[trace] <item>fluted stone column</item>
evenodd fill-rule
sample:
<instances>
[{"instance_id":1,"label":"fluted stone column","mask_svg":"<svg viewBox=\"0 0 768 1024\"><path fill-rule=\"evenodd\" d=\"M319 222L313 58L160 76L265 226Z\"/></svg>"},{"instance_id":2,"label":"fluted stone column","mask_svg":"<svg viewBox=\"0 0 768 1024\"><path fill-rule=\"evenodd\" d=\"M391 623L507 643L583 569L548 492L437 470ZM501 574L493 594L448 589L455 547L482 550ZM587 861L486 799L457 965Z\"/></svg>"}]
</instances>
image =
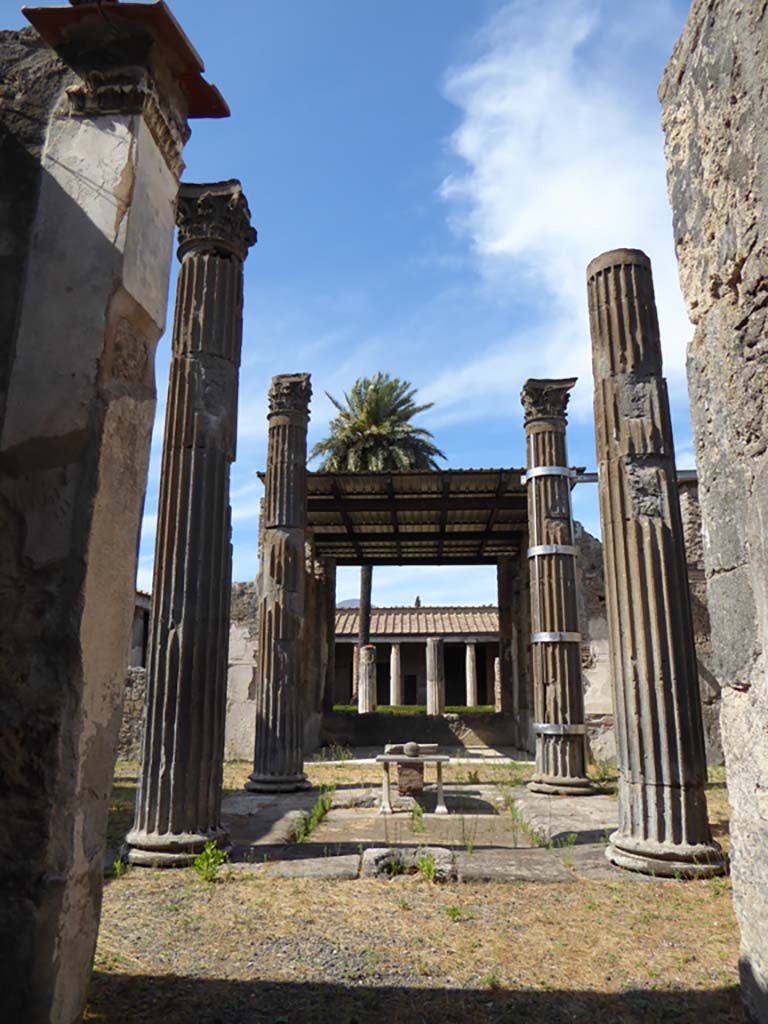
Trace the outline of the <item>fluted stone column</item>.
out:
<instances>
[{"instance_id":1,"label":"fluted stone column","mask_svg":"<svg viewBox=\"0 0 768 1024\"><path fill-rule=\"evenodd\" d=\"M607 252L591 262L587 272L593 353L595 422L606 589L619 773L619 825L606 852L609 859L620 866L647 873L693 877L724 872L724 858L710 833L704 787L707 777L697 672L668 399L661 364L661 350L650 263L643 252L623 249Z\"/></svg>"},{"instance_id":2,"label":"fluted stone column","mask_svg":"<svg viewBox=\"0 0 768 1024\"><path fill-rule=\"evenodd\" d=\"M503 688L501 660L497 655L493 661L494 695L494 709L496 713L501 713L503 709L503 697L502 692Z\"/></svg>"},{"instance_id":3,"label":"fluted stone column","mask_svg":"<svg viewBox=\"0 0 768 1024\"><path fill-rule=\"evenodd\" d=\"M358 712L362 714L371 713L376 710L377 671L376 658L376 647L372 645L366 645L360 649L358 699Z\"/></svg>"},{"instance_id":4,"label":"fluted stone column","mask_svg":"<svg viewBox=\"0 0 768 1024\"><path fill-rule=\"evenodd\" d=\"M267 471L265 481L264 553L262 569L262 594L258 618L258 651L254 767L245 789L260 792L281 792L305 788L309 785L303 772L303 726L301 705L304 661L302 647L305 601L306 458L308 413L311 390L309 374L290 374L273 377L269 394Z\"/></svg>"},{"instance_id":5,"label":"fluted stone column","mask_svg":"<svg viewBox=\"0 0 768 1024\"><path fill-rule=\"evenodd\" d=\"M477 661L477 644L474 642L468 642L465 646L465 671L466 693L466 703L468 707L474 707L478 705Z\"/></svg>"},{"instance_id":6,"label":"fluted stone column","mask_svg":"<svg viewBox=\"0 0 768 1024\"><path fill-rule=\"evenodd\" d=\"M570 494L571 471L567 468L566 429L566 407L575 379L543 380L528 379L520 396L524 407L527 452L530 588L535 706L536 770L529 788L540 792L581 795L593 792L586 773L584 707L575 569L575 549Z\"/></svg>"},{"instance_id":7,"label":"fluted stone column","mask_svg":"<svg viewBox=\"0 0 768 1024\"><path fill-rule=\"evenodd\" d=\"M403 704L404 697L403 690L403 679L401 649L400 643L393 643L391 648L390 657L390 705L395 706L399 706Z\"/></svg>"},{"instance_id":8,"label":"fluted stone column","mask_svg":"<svg viewBox=\"0 0 768 1024\"><path fill-rule=\"evenodd\" d=\"M235 454L238 378L242 337L243 261L255 237L246 200L237 181L206 185L181 185L178 198L179 272L161 478L150 632L145 727L134 825L127 838L131 863L158 867L188 864L211 839L223 846L228 838L220 822L231 576L229 473Z\"/></svg>"},{"instance_id":9,"label":"fluted stone column","mask_svg":"<svg viewBox=\"0 0 768 1024\"><path fill-rule=\"evenodd\" d=\"M428 638L426 648L427 703L427 715L442 715L445 710L445 677L444 642L442 638Z\"/></svg>"}]
</instances>

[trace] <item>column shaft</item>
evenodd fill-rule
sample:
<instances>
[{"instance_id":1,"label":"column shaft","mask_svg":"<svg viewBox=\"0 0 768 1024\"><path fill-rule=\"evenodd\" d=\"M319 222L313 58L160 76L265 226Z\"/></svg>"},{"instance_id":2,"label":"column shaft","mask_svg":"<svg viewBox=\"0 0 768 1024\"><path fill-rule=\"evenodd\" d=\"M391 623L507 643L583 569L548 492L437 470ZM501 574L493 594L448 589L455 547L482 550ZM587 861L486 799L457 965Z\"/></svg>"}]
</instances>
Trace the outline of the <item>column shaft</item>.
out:
<instances>
[{"instance_id":1,"label":"column shaft","mask_svg":"<svg viewBox=\"0 0 768 1024\"><path fill-rule=\"evenodd\" d=\"M332 712L336 670L336 579L337 573L335 559L325 559L325 620L327 655L326 664L326 674L323 698L323 710Z\"/></svg>"},{"instance_id":2,"label":"column shaft","mask_svg":"<svg viewBox=\"0 0 768 1024\"><path fill-rule=\"evenodd\" d=\"M252 791L275 792L306 788L308 784L303 772L303 728L301 698L303 679L302 641L305 593L306 462L308 407L311 391L309 374L276 375L270 388L268 447L265 493L264 554L262 570L263 591L259 608L254 768L245 787Z\"/></svg>"},{"instance_id":3,"label":"column shaft","mask_svg":"<svg viewBox=\"0 0 768 1024\"><path fill-rule=\"evenodd\" d=\"M360 568L360 592L358 622L358 655L357 670L353 676L353 700L356 699L359 682L359 668L360 660L359 655L362 648L370 644L371 608L372 584L372 576L373 566L363 564Z\"/></svg>"},{"instance_id":4,"label":"column shaft","mask_svg":"<svg viewBox=\"0 0 768 1024\"><path fill-rule=\"evenodd\" d=\"M145 727L134 825L127 837L132 864L159 866L189 863L208 841L227 842L220 818L231 576L229 469L235 453L238 375L242 334L243 259L255 236L249 222L249 212L238 183L230 182L207 186L181 185L178 208L181 268L179 275L163 453L151 616Z\"/></svg>"},{"instance_id":5,"label":"column shaft","mask_svg":"<svg viewBox=\"0 0 768 1024\"><path fill-rule=\"evenodd\" d=\"M377 670L376 657L376 647L370 644L360 648L358 699L358 714L373 713L376 709Z\"/></svg>"},{"instance_id":6,"label":"column shaft","mask_svg":"<svg viewBox=\"0 0 768 1024\"><path fill-rule=\"evenodd\" d=\"M619 828L612 836L606 856L619 866L650 873L698 877L723 872L725 860L710 833L704 787L707 777L697 673L668 398L661 368L661 349L649 259L639 250L617 250L600 255L587 269L593 354L595 422L617 746L619 766Z\"/></svg>"},{"instance_id":7,"label":"column shaft","mask_svg":"<svg viewBox=\"0 0 768 1024\"><path fill-rule=\"evenodd\" d=\"M465 670L466 692L466 703L468 707L474 707L478 705L477 661L477 645L473 642L468 642L465 648Z\"/></svg>"},{"instance_id":8,"label":"column shaft","mask_svg":"<svg viewBox=\"0 0 768 1024\"><path fill-rule=\"evenodd\" d=\"M427 715L442 715L445 710L445 676L444 643L443 638L428 638L426 648L427 698Z\"/></svg>"},{"instance_id":9,"label":"column shaft","mask_svg":"<svg viewBox=\"0 0 768 1024\"><path fill-rule=\"evenodd\" d=\"M565 432L567 402L576 379L558 380L527 380L521 396L525 410L528 480L529 557L531 584L531 616L535 697L536 771L530 786L536 791L577 795L593 792L586 774L584 711L575 570L575 553Z\"/></svg>"},{"instance_id":10,"label":"column shaft","mask_svg":"<svg viewBox=\"0 0 768 1024\"><path fill-rule=\"evenodd\" d=\"M497 584L499 628L500 696L497 711L511 713L515 704L514 687L513 622L513 597L517 564L510 556L498 558L497 567Z\"/></svg>"},{"instance_id":11,"label":"column shaft","mask_svg":"<svg viewBox=\"0 0 768 1024\"><path fill-rule=\"evenodd\" d=\"M393 643L391 648L390 659L390 703L393 707L402 705L404 700L401 645L397 643Z\"/></svg>"}]
</instances>

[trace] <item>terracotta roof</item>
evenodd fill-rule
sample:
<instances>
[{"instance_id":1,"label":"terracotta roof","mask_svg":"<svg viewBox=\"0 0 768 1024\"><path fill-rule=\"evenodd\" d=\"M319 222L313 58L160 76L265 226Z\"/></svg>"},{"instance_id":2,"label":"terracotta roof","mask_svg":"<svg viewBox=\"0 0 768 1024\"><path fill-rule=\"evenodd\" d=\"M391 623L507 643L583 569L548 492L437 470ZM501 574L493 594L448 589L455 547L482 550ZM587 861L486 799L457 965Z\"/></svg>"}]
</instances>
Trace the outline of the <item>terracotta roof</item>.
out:
<instances>
[{"instance_id":1,"label":"terracotta roof","mask_svg":"<svg viewBox=\"0 0 768 1024\"><path fill-rule=\"evenodd\" d=\"M457 636L498 635L498 608L491 606L475 607L411 607L373 608L371 612L371 639L394 636L441 637ZM356 637L358 630L358 608L337 608L336 613L336 637Z\"/></svg>"}]
</instances>

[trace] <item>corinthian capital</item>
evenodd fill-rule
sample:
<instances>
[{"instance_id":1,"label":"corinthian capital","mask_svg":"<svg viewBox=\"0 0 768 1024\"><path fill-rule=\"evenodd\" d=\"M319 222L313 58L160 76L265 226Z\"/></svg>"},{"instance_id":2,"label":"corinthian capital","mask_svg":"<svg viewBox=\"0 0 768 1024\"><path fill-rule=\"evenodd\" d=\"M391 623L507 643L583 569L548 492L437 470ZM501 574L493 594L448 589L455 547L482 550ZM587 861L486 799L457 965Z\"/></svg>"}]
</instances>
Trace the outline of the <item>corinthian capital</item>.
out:
<instances>
[{"instance_id":1,"label":"corinthian capital","mask_svg":"<svg viewBox=\"0 0 768 1024\"><path fill-rule=\"evenodd\" d=\"M251 225L249 208L239 180L230 180L222 182L201 184L182 184L179 189L176 220L179 234L178 259L191 252L215 252L234 255L242 261L246 258L248 250L256 241L256 232Z\"/></svg>"},{"instance_id":2,"label":"corinthian capital","mask_svg":"<svg viewBox=\"0 0 768 1024\"><path fill-rule=\"evenodd\" d=\"M567 379L528 379L523 386L521 394L521 401L524 408L524 422L526 426L532 421L540 419L559 419L566 423L566 411L571 391L578 378Z\"/></svg>"},{"instance_id":3,"label":"corinthian capital","mask_svg":"<svg viewBox=\"0 0 768 1024\"><path fill-rule=\"evenodd\" d=\"M286 374L273 377L269 393L269 415L308 416L308 407L311 396L310 374Z\"/></svg>"}]
</instances>

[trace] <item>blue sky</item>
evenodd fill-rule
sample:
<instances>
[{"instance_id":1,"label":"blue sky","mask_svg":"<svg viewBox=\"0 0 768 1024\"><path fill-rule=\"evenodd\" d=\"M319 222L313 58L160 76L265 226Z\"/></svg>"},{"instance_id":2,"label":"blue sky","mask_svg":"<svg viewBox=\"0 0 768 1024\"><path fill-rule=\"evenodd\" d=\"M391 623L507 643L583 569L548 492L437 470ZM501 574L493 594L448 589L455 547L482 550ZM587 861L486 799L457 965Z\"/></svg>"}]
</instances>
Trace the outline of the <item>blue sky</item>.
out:
<instances>
[{"instance_id":1,"label":"blue sky","mask_svg":"<svg viewBox=\"0 0 768 1024\"><path fill-rule=\"evenodd\" d=\"M595 468L584 267L599 252L622 245L643 248L652 258L680 466L692 466L683 357L691 331L678 291L656 87L688 11L683 0L326 0L171 0L170 4L233 110L229 121L194 122L185 180L242 179L260 237L246 264L246 303L237 460L232 472L234 579L255 577L259 484L254 475L265 463L267 387L273 374L308 370L314 387L310 444L324 435L332 410L324 392L340 395L358 376L382 370L411 380L435 407L422 418L454 467L521 466L525 460L519 391L526 376L578 376L569 430L570 462ZM495 602L495 574L488 569L378 569L374 574L374 602L485 603ZM158 408L139 564L139 586L150 587L169 345L168 332L157 349ZM599 532L595 487L581 484L575 491L575 513L592 532ZM339 573L338 599L357 595L357 571ZM23 21L12 11L7 27Z\"/></svg>"}]
</instances>

